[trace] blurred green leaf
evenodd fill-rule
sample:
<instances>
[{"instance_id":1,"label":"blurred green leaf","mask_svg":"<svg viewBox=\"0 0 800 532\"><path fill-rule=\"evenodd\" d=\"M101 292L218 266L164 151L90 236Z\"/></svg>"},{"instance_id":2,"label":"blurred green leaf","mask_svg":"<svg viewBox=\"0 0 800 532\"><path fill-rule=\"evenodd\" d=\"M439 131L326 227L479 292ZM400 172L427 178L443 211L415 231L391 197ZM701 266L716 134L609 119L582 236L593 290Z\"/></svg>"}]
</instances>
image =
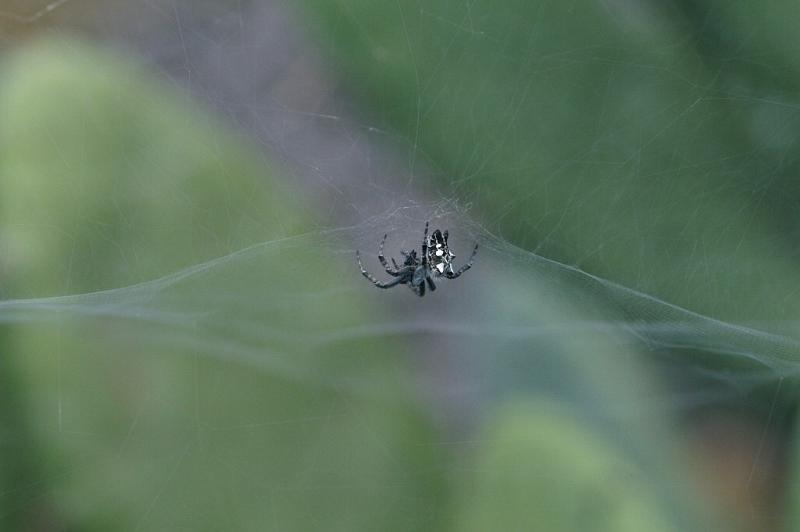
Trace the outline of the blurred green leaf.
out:
<instances>
[{"instance_id":1,"label":"blurred green leaf","mask_svg":"<svg viewBox=\"0 0 800 532\"><path fill-rule=\"evenodd\" d=\"M619 448L586 429L585 425L572 418L572 412L547 401L520 400L510 402L491 417L491 421L479 434L479 440L470 471L462 475L467 478L457 503L457 523L454 529L464 532L492 530L612 531L617 532L682 530L666 516L661 494L652 491L653 484L643 471L619 453Z\"/></svg>"},{"instance_id":2,"label":"blurred green leaf","mask_svg":"<svg viewBox=\"0 0 800 532\"><path fill-rule=\"evenodd\" d=\"M19 385L0 391L2 449L35 449L31 458L0 451L0 521L5 529L22 529L42 520L70 530L409 530L435 527L437 513L425 511L442 495L437 478L429 475L438 453L414 443L430 438L430 428L396 376L401 365L387 343L369 339L312 344L303 332L335 330L343 323L359 322L371 311L347 294L336 293L331 305L308 305L305 299L334 286L342 271L291 239L280 255L269 251L287 238L308 229L313 224L298 193L267 167L252 148L167 87L148 79L142 66L119 54L101 53L75 40L50 40L20 51L5 68L0 94L0 231L5 293L14 297L96 293L75 298L35 300L22 323L6 323L2 337L3 375L18 375ZM356 390L344 378L368 373L380 393ZM34 505L25 486L35 486Z\"/></svg>"}]
</instances>

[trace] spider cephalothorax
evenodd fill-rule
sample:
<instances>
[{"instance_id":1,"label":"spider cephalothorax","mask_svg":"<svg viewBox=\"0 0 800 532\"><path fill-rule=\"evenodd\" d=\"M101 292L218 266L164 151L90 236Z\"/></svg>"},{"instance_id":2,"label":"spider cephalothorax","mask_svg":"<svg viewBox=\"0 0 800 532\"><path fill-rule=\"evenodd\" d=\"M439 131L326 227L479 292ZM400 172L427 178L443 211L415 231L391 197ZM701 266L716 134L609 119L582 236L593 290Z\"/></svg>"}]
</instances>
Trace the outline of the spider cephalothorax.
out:
<instances>
[{"instance_id":1,"label":"spider cephalothorax","mask_svg":"<svg viewBox=\"0 0 800 532\"><path fill-rule=\"evenodd\" d=\"M356 252L357 259L362 275L380 288L389 288L401 284L405 284L420 297L424 296L426 289L426 284L431 291L437 289L432 277L443 277L454 280L471 267L478 248L476 244L468 262L458 270L454 272L452 261L455 256L448 247L448 231L441 232L438 228L428 237L428 224L426 222L420 258L416 255L416 250L403 251L404 261L402 266L398 266L397 262L391 258L394 269L388 265L383 253L384 245L388 234L384 236L379 248L378 258L385 271L396 279L385 283L379 281L364 269L360 259L360 253Z\"/></svg>"}]
</instances>

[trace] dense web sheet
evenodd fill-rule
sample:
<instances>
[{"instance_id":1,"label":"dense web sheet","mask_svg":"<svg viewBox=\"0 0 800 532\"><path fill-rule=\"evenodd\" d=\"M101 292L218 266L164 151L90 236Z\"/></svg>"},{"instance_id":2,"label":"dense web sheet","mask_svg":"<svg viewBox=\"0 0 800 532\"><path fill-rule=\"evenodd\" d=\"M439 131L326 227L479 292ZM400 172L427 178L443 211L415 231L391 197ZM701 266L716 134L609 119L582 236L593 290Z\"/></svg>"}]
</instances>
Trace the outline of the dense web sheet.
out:
<instances>
[{"instance_id":1,"label":"dense web sheet","mask_svg":"<svg viewBox=\"0 0 800 532\"><path fill-rule=\"evenodd\" d=\"M295 378L310 378L297 359L299 354L317 351L327 344L355 340L423 336L464 338L475 337L487 342L510 340L525 342L541 337L566 337L583 332L613 335L636 349L658 353L693 371L703 371L708 378L724 379L735 365L746 367L767 381L796 376L800 346L796 338L758 329L757 325L727 323L686 309L515 246L453 212L447 220L461 248L467 251L474 240L482 245L476 268L457 282L442 281L437 296L445 301L428 303L428 308L415 308L416 301L401 302L407 309L402 318L390 313L373 313L333 327L320 327L312 321L298 320L290 330L271 326L264 313L314 306L335 309L339 299L348 296L368 298L377 306L393 305L409 296L404 289L391 294L375 290L360 277L355 262L355 242L375 274L388 279L376 262L378 229L391 231L387 255L399 256L399 250L414 247L416 221L395 214L373 218L362 225L319 230L260 243L156 279L124 287L83 294L0 301L0 323L33 324L65 320L113 320L128 334L137 335L146 329L148 341L204 351L204 356L219 357L232 363L254 364L267 372L300 371ZM477 301L490 296L494 289L498 298L508 289L574 305L577 300L595 311L566 319L538 323L534 317L484 316ZM327 286L304 276L303 264L332 264ZM273 276L276 264L291 262L297 275L296 284L281 286L282 278ZM257 346L285 345L285 352L274 352ZM435 352L417 352L420 358L435 356Z\"/></svg>"}]
</instances>

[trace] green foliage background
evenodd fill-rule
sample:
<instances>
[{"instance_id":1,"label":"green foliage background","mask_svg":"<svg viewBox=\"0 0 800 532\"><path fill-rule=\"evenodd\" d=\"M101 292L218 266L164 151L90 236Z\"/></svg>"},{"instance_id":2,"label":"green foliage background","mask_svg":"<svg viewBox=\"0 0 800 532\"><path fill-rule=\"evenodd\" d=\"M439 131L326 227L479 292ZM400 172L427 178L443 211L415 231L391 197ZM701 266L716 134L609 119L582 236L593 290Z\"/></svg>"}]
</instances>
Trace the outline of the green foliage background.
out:
<instances>
[{"instance_id":1,"label":"green foliage background","mask_svg":"<svg viewBox=\"0 0 800 532\"><path fill-rule=\"evenodd\" d=\"M435 356L435 349L413 335L385 332L393 317L373 292L362 290L349 250L359 230L319 227L312 201L254 146L131 58L66 36L24 45L4 63L0 85L0 378L0 528L11 530L631 530L727 530L744 526L736 515L722 516L698 481L686 441L641 346L615 328L578 328L581 323L666 322L674 304L733 324L756 323L767 331L792 334L797 314L796 181L796 62L790 22L797 8L785 1L764 12L744 2L710 3L714 24L693 26L701 18L688 1L626 14L615 4L595 2L507 2L306 0L301 11L331 66L359 97L369 121L408 140L410 157L432 167L443 196L471 201L481 225L500 235L492 251L504 261L502 274L470 287L488 310L477 322L464 323L463 360L478 360L489 390L458 439L438 422L414 370L415 357ZM749 352L752 339L733 336L717 357L678 345L674 364L703 366L740 382L761 375L759 363L778 353L789 364L766 380L792 382L796 350ZM664 300L623 314L617 299L547 273L537 256L548 257ZM553 330L573 324L565 335L510 334L533 326ZM789 483L785 526L790 530L797 514ZM794 393L770 403L781 412L794 408ZM738 348L756 359L750 366L729 355ZM713 352L717 341L698 328Z\"/></svg>"}]
</instances>

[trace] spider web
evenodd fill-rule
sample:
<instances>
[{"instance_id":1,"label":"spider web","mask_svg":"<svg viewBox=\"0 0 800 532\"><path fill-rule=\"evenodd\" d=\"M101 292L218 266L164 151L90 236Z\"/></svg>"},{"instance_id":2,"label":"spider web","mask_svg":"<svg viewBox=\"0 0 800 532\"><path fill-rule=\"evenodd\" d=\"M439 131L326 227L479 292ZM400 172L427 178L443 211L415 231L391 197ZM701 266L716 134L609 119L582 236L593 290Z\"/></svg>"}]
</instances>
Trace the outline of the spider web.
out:
<instances>
[{"instance_id":1,"label":"spider web","mask_svg":"<svg viewBox=\"0 0 800 532\"><path fill-rule=\"evenodd\" d=\"M487 2L382 3L181 2L120 2L93 9L86 2L62 1L0 12L10 33L68 40L68 51L98 46L123 85L85 74L124 104L105 106L94 92L69 100L83 85L57 85L31 110L18 104L21 139L45 137L26 159L24 141L9 148L9 175L63 179L63 195L52 203L32 177L3 188L4 229L0 231L0 320L9 376L2 412L10 450L31 447L0 486L1 514L12 528L43 512L56 522L143 530L207 524L232 529L424 530L480 530L484 519L501 528L495 513L470 513L475 501L503 492L503 483L478 471L506 471L497 444L532 441L531 492L545 497L557 481L602 490L627 477L654 500L623 496L665 529L702 529L724 505L692 493L710 491L671 456L689 448L707 473L716 465L703 446L722 448L733 484L752 504L735 517L757 529L771 514L784 458L793 452L791 419L800 348L796 332L793 157L797 109L789 76L768 73L792 67L781 48L731 47L713 25L694 27L703 14L626 2L586 3L576 18L552 5L490 7ZM388 234L386 257L419 247L425 222L449 232L458 267L480 243L474 268L419 300L404 287L377 291L358 274L354 259L357 248L371 273L386 279L375 256L382 235ZM608 471L573 477L563 467L543 465L554 448L583 439L613 455ZM94 137L147 112L158 115L142 137L124 132L93 152ZM48 125L47 114L73 103L79 115L62 130ZM200 132L200 140L146 139L166 130ZM141 85L138 75L186 104L154 92L125 99ZM721 27L740 29L741 11L712 6L726 16ZM192 184L207 168L214 186L206 198ZM780 23L764 16L757 18L753 39ZM239 160L269 167L267 193L260 192L260 171ZM29 61L48 73L46 53L32 51ZM10 68L25 78L24 61L9 52ZM553 502L536 516L571 514ZM735 433L743 444L722 446ZM604 31L585 31L599 19Z\"/></svg>"}]
</instances>

